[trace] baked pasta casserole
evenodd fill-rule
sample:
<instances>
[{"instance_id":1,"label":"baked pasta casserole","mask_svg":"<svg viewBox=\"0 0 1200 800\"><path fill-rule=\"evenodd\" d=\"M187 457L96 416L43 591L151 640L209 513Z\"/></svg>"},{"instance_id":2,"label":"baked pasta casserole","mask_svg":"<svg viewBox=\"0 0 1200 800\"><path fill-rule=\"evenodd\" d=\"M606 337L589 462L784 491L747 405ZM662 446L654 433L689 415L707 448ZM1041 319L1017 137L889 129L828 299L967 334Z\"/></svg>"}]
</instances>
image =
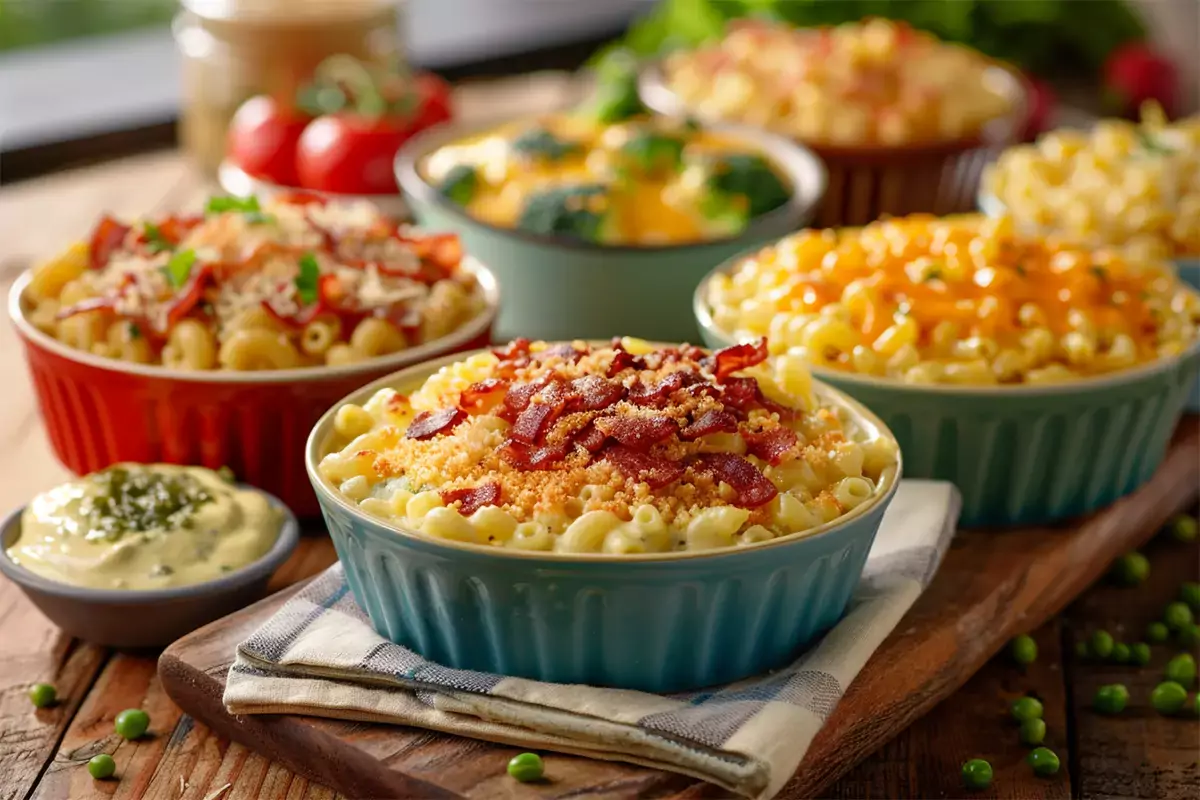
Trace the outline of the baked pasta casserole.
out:
<instances>
[{"instance_id":1,"label":"baked pasta casserole","mask_svg":"<svg viewBox=\"0 0 1200 800\"><path fill-rule=\"evenodd\" d=\"M77 244L58 257L34 268L24 299L30 323L71 347L100 356L187 370L265 370L355 363L443 337L477 315L485 305L479 285L462 263L463 253L455 235L428 235L390 221L368 204L327 203L312 196L297 195L259 204L255 198L212 198L203 214L170 216L128 224L106 216L100 220L87 243Z\"/></svg>"},{"instance_id":2,"label":"baked pasta casserole","mask_svg":"<svg viewBox=\"0 0 1200 800\"><path fill-rule=\"evenodd\" d=\"M916 216L877 222L860 229L800 231L740 262L730 272L715 274L705 296L715 325L727 338L740 339L769 335L773 348L798 355L814 366L923 384L1027 384L1057 382L1108 373L1181 353L1196 340L1200 314L1200 296L1178 280L1169 264L1050 238L1019 236L1010 217L986 219L974 215L955 218Z\"/></svg>"},{"instance_id":3,"label":"baked pasta casserole","mask_svg":"<svg viewBox=\"0 0 1200 800\"><path fill-rule=\"evenodd\" d=\"M1050 231L1070 235L1091 243L1123 245L1141 257L1171 258L1200 255L1200 115L1168 123L1159 108L1146 108L1141 124L1123 120L1103 120L1089 131L1059 130L1045 134L1034 144L1010 148L984 173L984 190L1002 203L1019 225L1033 231Z\"/></svg>"},{"instance_id":4,"label":"baked pasta casserole","mask_svg":"<svg viewBox=\"0 0 1200 800\"><path fill-rule=\"evenodd\" d=\"M318 471L363 511L430 536L492 546L571 553L628 554L702 550L761 542L820 527L886 491L894 477L898 453L893 440L861 430L836 412L816 405L808 369L794 357L769 358L766 341L730 347L712 354L691 346L657 349L637 340L623 339L603 347L517 340L502 350L471 356L433 374L409 396L384 388L362 406L344 405L336 413L334 429L346 444L322 459Z\"/></svg>"},{"instance_id":5,"label":"baked pasta casserole","mask_svg":"<svg viewBox=\"0 0 1200 800\"><path fill-rule=\"evenodd\" d=\"M799 28L762 20L732 21L720 41L669 56L664 63L664 79L686 108L702 118L744 122L792 136L810 144L848 147L958 141L978 137L987 123L1013 112L1013 82L991 60L969 48L941 41L900 22L874 19L831 27Z\"/></svg>"}]
</instances>

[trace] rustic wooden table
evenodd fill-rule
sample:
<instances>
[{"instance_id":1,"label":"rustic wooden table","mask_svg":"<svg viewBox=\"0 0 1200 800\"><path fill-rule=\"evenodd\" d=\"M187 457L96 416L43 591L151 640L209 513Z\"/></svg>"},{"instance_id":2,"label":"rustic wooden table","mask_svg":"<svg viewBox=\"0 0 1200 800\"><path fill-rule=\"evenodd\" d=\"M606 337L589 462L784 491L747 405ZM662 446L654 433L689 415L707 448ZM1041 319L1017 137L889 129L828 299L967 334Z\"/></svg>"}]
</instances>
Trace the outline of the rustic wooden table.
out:
<instances>
[{"instance_id":1,"label":"rustic wooden table","mask_svg":"<svg viewBox=\"0 0 1200 800\"><path fill-rule=\"evenodd\" d=\"M1200 722L1157 716L1148 705L1148 694L1159 679L1167 648L1156 648L1153 666L1144 670L1079 662L1073 655L1073 642L1101 626L1132 642L1171 598L1182 580L1196 580L1200 570L1199 548L1159 539L1148 547L1154 577L1140 590L1095 586L1060 617L1034 632L1042 655L1026 672L997 658L950 698L829 788L828 797L964 797L958 768L969 757L987 757L997 773L992 789L974 796L1049 798L1159 798L1200 796ZM155 674L155 656L118 653L65 637L32 606L15 586L0 578L0 798L141 798L202 800L268 798L312 800L334 797L333 792L218 736L180 712L164 694ZM55 176L0 190L0 290L5 293L20 271L87 231L101 210L129 215L197 203L208 190L177 154L164 152ZM68 476L49 451L14 331L0 323L0 510L8 510ZM1007 713L1008 699L1031 690L1044 700L1049 731L1046 743L1062 757L1063 770L1051 780L1034 777ZM327 537L312 534L273 579L277 589L318 572L335 558ZM1096 686L1117 681L1128 684L1133 699L1120 718L1104 718L1088 710ZM124 743L113 734L112 717L128 707L141 707L151 715L152 736ZM93 782L82 765L100 751L115 755L120 781ZM39 680L55 683L62 701L57 707L35 711L26 696L28 685Z\"/></svg>"}]
</instances>

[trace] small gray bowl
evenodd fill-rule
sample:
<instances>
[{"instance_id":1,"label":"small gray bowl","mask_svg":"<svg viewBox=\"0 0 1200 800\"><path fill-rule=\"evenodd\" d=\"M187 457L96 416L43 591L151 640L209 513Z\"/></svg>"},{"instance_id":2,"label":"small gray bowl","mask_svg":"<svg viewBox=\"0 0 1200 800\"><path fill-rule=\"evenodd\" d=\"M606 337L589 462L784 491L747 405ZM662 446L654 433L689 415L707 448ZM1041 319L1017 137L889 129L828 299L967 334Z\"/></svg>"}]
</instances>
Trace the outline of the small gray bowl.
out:
<instances>
[{"instance_id":1,"label":"small gray bowl","mask_svg":"<svg viewBox=\"0 0 1200 800\"><path fill-rule=\"evenodd\" d=\"M272 573L295 551L299 538L299 526L292 512L274 496L261 491L283 515L279 533L269 551L255 561L220 578L192 585L152 590L100 589L70 585L42 577L13 562L7 551L19 536L24 506L17 508L0 523L0 573L18 585L43 614L68 634L95 644L125 649L155 648L164 646L206 624L240 609L262 597ZM242 489L259 490L243 485Z\"/></svg>"}]
</instances>

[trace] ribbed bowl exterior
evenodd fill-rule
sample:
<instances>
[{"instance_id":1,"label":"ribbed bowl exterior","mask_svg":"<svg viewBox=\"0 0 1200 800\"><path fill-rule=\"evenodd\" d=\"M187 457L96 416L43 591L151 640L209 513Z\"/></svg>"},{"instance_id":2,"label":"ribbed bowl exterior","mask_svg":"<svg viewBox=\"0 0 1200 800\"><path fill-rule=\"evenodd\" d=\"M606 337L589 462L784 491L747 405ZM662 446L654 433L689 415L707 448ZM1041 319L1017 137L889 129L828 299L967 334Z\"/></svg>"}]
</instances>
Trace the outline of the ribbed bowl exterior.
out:
<instances>
[{"instance_id":1,"label":"ribbed bowl exterior","mask_svg":"<svg viewBox=\"0 0 1200 800\"><path fill-rule=\"evenodd\" d=\"M658 561L574 560L502 557L481 550L448 548L432 540L401 536L328 498L318 485L325 518L353 594L379 634L445 666L562 683L581 683L657 692L671 692L728 682L788 664L811 640L839 620L857 583L890 495L867 512L830 531L773 546L700 557Z\"/></svg>"},{"instance_id":2,"label":"ribbed bowl exterior","mask_svg":"<svg viewBox=\"0 0 1200 800\"><path fill-rule=\"evenodd\" d=\"M1177 259L1176 264L1179 278L1184 282L1200 291L1200 257ZM1193 381L1189 395L1186 402L1186 410L1193 413L1200 413L1200 381Z\"/></svg>"},{"instance_id":3,"label":"ribbed bowl exterior","mask_svg":"<svg viewBox=\"0 0 1200 800\"><path fill-rule=\"evenodd\" d=\"M907 477L947 480L957 485L962 495L962 526L1002 526L1045 523L1084 514L1104 507L1141 486L1157 469L1200 371L1200 348L1197 344L1183 358L1122 376L1021 390L956 392L943 387L922 388L877 380L866 381L828 370L817 371L819 378L855 398L877 414L892 431L900 445ZM718 332L702 325L705 342L714 349L730 343Z\"/></svg>"}]
</instances>

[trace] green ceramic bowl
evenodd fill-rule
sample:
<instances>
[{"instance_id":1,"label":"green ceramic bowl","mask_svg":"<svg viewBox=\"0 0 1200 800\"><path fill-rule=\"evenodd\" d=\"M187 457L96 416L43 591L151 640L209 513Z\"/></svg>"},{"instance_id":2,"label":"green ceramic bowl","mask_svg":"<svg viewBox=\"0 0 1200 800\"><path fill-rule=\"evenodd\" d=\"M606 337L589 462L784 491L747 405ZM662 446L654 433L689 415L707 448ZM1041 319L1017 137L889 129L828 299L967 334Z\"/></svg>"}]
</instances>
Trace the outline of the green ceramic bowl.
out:
<instances>
[{"instance_id":1,"label":"green ceramic bowl","mask_svg":"<svg viewBox=\"0 0 1200 800\"><path fill-rule=\"evenodd\" d=\"M1183 354L1113 374L1068 383L1040 386L995 386L919 385L813 367L814 376L850 395L878 414L900 443L907 477L949 480L959 488L963 499L961 522L964 526L1022 525L1044 523L1088 513L1109 504L1145 483L1159 466L1200 370L1200 339ZM733 335L716 327L707 298L709 275L694 292L694 312L706 344L715 348L734 343ZM728 271L740 260L737 256L713 272Z\"/></svg>"},{"instance_id":2,"label":"green ceramic bowl","mask_svg":"<svg viewBox=\"0 0 1200 800\"><path fill-rule=\"evenodd\" d=\"M653 340L696 341L697 332L689 300L699 281L716 265L753 245L766 243L807 224L826 189L826 172L820 160L806 149L783 138L739 126L711 126L763 152L786 174L795 191L788 203L754 219L740 236L692 244L663 246L606 246L566 238L542 236L492 225L472 218L459 206L441 196L416 169L425 156L443 145L497 127L493 124L473 127L439 126L413 138L398 153L395 170L406 201L422 227L458 233L469 253L486 262L499 280L504 300L495 326L496 339L505 340L519 336L549 340L602 339L625 334Z\"/></svg>"}]
</instances>

